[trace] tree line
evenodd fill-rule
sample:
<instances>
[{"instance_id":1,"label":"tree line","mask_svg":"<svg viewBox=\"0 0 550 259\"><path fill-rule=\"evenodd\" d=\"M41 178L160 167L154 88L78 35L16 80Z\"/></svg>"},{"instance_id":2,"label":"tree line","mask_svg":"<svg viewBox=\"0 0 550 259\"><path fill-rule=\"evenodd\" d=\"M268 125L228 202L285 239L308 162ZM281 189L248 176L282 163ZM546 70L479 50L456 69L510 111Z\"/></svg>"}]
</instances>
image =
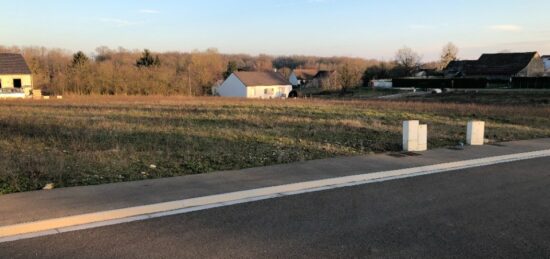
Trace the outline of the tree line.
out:
<instances>
[{"instance_id":1,"label":"tree line","mask_svg":"<svg viewBox=\"0 0 550 259\"><path fill-rule=\"evenodd\" d=\"M62 49L39 47L10 47L0 46L0 52L22 53L33 74L34 86L54 94L99 95L177 95L200 96L210 94L211 87L227 77L234 71L271 71L275 69L288 76L293 69L302 68L312 68L321 70L336 71L335 76L325 88L345 90L366 84L372 79L408 76L421 66L421 57L411 49L406 47L397 51L395 60L387 62L357 58L340 57L288 56L275 57L264 55L253 56L243 54L233 55L221 54L215 49L208 49L204 51L155 53L148 50L130 50L122 48L114 49L99 46L93 53L87 54L81 51L74 53ZM450 43L443 52L441 63L446 63L455 59L458 49ZM440 69L443 64L438 64Z\"/></svg>"},{"instance_id":2,"label":"tree line","mask_svg":"<svg viewBox=\"0 0 550 259\"><path fill-rule=\"evenodd\" d=\"M363 77L365 82L374 79L384 79L408 77L413 75L420 70L431 70L435 72L442 72L450 62L457 60L459 51L458 47L452 43L448 43L442 48L440 58L438 61L422 63L422 57L412 49L408 47L404 47L398 50L393 61L389 62L381 62L374 66L367 68Z\"/></svg>"}]
</instances>

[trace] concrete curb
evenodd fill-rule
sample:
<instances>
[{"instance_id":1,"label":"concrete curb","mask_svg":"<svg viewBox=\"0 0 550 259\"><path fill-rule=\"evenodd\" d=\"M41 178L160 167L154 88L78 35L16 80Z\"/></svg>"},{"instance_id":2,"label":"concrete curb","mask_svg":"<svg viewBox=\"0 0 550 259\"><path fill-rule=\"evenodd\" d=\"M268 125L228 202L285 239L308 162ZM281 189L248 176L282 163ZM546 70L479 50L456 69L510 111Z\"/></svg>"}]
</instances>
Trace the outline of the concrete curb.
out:
<instances>
[{"instance_id":1,"label":"concrete curb","mask_svg":"<svg viewBox=\"0 0 550 259\"><path fill-rule=\"evenodd\" d=\"M550 150L538 151L447 163L403 169L356 175L343 177L289 184L228 193L154 204L86 214L39 221L0 227L0 243L87 229L155 218L226 206L286 196L366 184L453 171L470 168L545 157L550 157Z\"/></svg>"}]
</instances>

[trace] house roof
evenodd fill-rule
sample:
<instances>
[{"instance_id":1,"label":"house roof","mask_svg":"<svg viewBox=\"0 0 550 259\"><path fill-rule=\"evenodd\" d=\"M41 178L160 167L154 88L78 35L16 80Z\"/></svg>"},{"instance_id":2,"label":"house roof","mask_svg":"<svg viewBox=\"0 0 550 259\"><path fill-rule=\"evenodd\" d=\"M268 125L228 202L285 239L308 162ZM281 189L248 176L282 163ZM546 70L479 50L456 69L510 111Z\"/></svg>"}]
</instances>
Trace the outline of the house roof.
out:
<instances>
[{"instance_id":1,"label":"house roof","mask_svg":"<svg viewBox=\"0 0 550 259\"><path fill-rule=\"evenodd\" d=\"M454 60L456 61L451 61L444 70L447 72L457 72L462 71L465 66L469 66L473 65L478 61L476 60Z\"/></svg>"},{"instance_id":2,"label":"house roof","mask_svg":"<svg viewBox=\"0 0 550 259\"><path fill-rule=\"evenodd\" d=\"M21 54L5 53L0 53L0 74L31 74L31 72L29 68L22 55Z\"/></svg>"},{"instance_id":3,"label":"house roof","mask_svg":"<svg viewBox=\"0 0 550 259\"><path fill-rule=\"evenodd\" d=\"M315 78L320 79L327 78L329 77L337 71L332 71L322 70L318 72L315 76Z\"/></svg>"},{"instance_id":4,"label":"house roof","mask_svg":"<svg viewBox=\"0 0 550 259\"><path fill-rule=\"evenodd\" d=\"M550 59L550 55L544 55L540 58L549 59Z\"/></svg>"},{"instance_id":5,"label":"house roof","mask_svg":"<svg viewBox=\"0 0 550 259\"><path fill-rule=\"evenodd\" d=\"M511 75L516 74L522 70L529 65L529 64L537 54L537 52L527 52L523 53L509 53L487 54L483 54L478 60L478 61L471 64L466 64L464 68L464 72L468 75Z\"/></svg>"},{"instance_id":6,"label":"house roof","mask_svg":"<svg viewBox=\"0 0 550 259\"><path fill-rule=\"evenodd\" d=\"M255 86L264 86L285 85L292 85L288 80L284 78L284 76L279 73L275 72L246 72L240 71L242 72L234 72L235 76L239 78L240 81L248 87Z\"/></svg>"},{"instance_id":7,"label":"house roof","mask_svg":"<svg viewBox=\"0 0 550 259\"><path fill-rule=\"evenodd\" d=\"M293 72L299 80L312 80L316 76L319 71L316 69L295 69Z\"/></svg>"}]
</instances>

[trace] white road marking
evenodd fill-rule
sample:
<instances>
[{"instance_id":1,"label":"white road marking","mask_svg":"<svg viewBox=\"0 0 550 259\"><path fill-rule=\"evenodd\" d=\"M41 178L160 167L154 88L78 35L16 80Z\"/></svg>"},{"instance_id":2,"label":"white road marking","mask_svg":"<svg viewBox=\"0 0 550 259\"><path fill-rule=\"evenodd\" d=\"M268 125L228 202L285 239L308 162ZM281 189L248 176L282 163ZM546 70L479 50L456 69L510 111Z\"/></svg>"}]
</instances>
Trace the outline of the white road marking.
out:
<instances>
[{"instance_id":1,"label":"white road marking","mask_svg":"<svg viewBox=\"0 0 550 259\"><path fill-rule=\"evenodd\" d=\"M100 227L156 218L233 205L287 196L366 184L440 173L504 163L546 157L550 157L550 149L541 151L531 152L500 156L454 162L411 168L387 171L296 183L208 196L127 208L79 215L39 221L0 227L0 243L32 238Z\"/></svg>"}]
</instances>

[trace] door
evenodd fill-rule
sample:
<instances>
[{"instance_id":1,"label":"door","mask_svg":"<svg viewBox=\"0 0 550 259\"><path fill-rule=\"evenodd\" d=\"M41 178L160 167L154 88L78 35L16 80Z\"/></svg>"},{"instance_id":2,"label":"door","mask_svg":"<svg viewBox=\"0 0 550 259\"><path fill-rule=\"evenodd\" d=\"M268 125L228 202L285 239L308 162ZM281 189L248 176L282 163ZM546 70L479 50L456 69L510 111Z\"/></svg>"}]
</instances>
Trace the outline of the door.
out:
<instances>
[{"instance_id":1,"label":"door","mask_svg":"<svg viewBox=\"0 0 550 259\"><path fill-rule=\"evenodd\" d=\"M13 84L14 88L21 88L22 86L21 79L13 79Z\"/></svg>"}]
</instances>

